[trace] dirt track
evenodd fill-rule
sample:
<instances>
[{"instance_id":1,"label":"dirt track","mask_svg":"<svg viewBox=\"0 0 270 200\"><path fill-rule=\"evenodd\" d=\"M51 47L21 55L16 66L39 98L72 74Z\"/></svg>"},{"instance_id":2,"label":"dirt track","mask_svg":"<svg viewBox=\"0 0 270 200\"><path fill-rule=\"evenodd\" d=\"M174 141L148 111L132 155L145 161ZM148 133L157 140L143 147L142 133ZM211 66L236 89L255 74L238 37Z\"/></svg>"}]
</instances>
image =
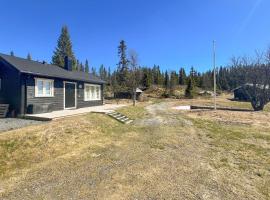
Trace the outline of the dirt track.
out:
<instances>
[{"instance_id":1,"label":"dirt track","mask_svg":"<svg viewBox=\"0 0 270 200\"><path fill-rule=\"evenodd\" d=\"M211 139L207 137L207 133L195 127L190 119L183 113L171 109L176 102L163 102L145 107L148 113L145 119L136 120L134 126L124 128L112 129L113 134L107 134L96 137L90 136L91 144L78 148L74 148L65 154L33 167L22 176L16 178L16 182L9 180L10 189L4 187L3 199L129 199L207 199L211 200L220 199L266 199L255 187L256 177L250 176L233 169L212 167L211 160L216 159L211 152L218 150L211 143ZM91 117L80 116L84 123L94 123L86 119ZM116 123L103 116L99 120L109 120L109 124ZM68 120L63 122L68 128L72 126ZM94 149L92 143L98 143ZM119 135L120 129L124 133Z\"/></svg>"}]
</instances>

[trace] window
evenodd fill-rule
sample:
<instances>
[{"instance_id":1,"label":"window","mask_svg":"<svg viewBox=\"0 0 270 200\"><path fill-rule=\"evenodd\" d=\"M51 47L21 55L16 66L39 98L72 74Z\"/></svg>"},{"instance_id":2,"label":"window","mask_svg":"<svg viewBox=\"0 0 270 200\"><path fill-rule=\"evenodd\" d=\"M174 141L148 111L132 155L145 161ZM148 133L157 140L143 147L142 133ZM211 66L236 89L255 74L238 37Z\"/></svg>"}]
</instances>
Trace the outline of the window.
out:
<instances>
[{"instance_id":1,"label":"window","mask_svg":"<svg viewBox=\"0 0 270 200\"><path fill-rule=\"evenodd\" d=\"M101 100L101 86L99 85L85 84L84 91L84 100L87 101L97 100Z\"/></svg>"},{"instance_id":2,"label":"window","mask_svg":"<svg viewBox=\"0 0 270 200\"><path fill-rule=\"evenodd\" d=\"M46 79L42 79L36 78L35 81L35 97L53 97L54 95L54 80Z\"/></svg>"}]
</instances>

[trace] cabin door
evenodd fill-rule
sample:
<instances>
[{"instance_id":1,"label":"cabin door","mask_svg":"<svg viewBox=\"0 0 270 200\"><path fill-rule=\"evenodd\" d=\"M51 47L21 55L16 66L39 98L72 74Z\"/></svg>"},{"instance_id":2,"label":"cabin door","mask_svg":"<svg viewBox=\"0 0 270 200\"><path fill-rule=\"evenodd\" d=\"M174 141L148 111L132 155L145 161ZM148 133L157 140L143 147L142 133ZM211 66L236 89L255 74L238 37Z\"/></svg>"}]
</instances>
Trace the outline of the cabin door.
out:
<instances>
[{"instance_id":1,"label":"cabin door","mask_svg":"<svg viewBox=\"0 0 270 200\"><path fill-rule=\"evenodd\" d=\"M64 82L64 107L65 109L69 109L76 108L76 83L68 82Z\"/></svg>"}]
</instances>

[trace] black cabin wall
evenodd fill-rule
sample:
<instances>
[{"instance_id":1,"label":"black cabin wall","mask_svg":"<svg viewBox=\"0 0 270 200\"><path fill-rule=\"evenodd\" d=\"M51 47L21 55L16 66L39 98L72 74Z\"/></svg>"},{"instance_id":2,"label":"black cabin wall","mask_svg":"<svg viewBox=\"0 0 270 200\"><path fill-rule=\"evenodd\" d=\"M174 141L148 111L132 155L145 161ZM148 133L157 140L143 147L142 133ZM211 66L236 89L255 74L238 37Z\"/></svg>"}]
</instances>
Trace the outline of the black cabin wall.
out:
<instances>
[{"instance_id":1,"label":"black cabin wall","mask_svg":"<svg viewBox=\"0 0 270 200\"><path fill-rule=\"evenodd\" d=\"M77 85L77 107L80 108L94 106L103 105L103 86L101 83L101 100L93 101L84 101L84 82L78 82ZM94 83L90 83L88 84L92 84ZM81 85L81 89L80 87Z\"/></svg>"},{"instance_id":2,"label":"black cabin wall","mask_svg":"<svg viewBox=\"0 0 270 200\"><path fill-rule=\"evenodd\" d=\"M94 106L102 105L103 103L103 85L101 85L101 100L97 101L84 101L84 82L76 81L65 80L56 78L55 79L51 78L41 77L32 76L28 75L27 77L26 75L26 111L31 105L36 104L42 105L43 104L52 104L53 110L53 111L62 110L64 109L64 81L73 82L77 83L77 108L80 108ZM40 78L53 79L54 81L54 97L35 97L35 78Z\"/></svg>"},{"instance_id":3,"label":"black cabin wall","mask_svg":"<svg viewBox=\"0 0 270 200\"><path fill-rule=\"evenodd\" d=\"M9 64L2 60L0 60L0 76L2 80L2 84L0 94L0 103L4 103L10 105L9 111L15 111L15 114L20 114L21 108L21 91L20 82L21 80L19 71L14 68Z\"/></svg>"},{"instance_id":4,"label":"black cabin wall","mask_svg":"<svg viewBox=\"0 0 270 200\"><path fill-rule=\"evenodd\" d=\"M26 108L28 111L29 107L30 106L36 104L42 105L43 104L52 104L53 109L54 111L58 110L62 110L64 109L63 104L64 99L63 101L64 96L63 91L63 81L60 79L46 78L47 79L54 80L54 97L35 97L35 78L43 78L45 77L41 77L27 76L26 79Z\"/></svg>"}]
</instances>

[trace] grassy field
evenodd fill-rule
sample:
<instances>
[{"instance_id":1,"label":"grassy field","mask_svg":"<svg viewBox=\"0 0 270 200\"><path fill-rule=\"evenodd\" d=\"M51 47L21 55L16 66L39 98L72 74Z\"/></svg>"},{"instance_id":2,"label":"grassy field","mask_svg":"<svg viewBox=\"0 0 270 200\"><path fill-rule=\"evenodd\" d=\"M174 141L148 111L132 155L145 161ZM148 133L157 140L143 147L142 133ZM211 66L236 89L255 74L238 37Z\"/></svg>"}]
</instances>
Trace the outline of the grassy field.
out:
<instances>
[{"instance_id":1,"label":"grassy field","mask_svg":"<svg viewBox=\"0 0 270 200\"><path fill-rule=\"evenodd\" d=\"M256 112L205 111L185 112L172 109L180 105L208 105L212 104L212 99L182 100L153 100L149 102L139 104L135 107L130 106L121 108L120 112L135 120L132 125L124 125L102 114L89 114L61 120L2 133L0 135L0 198L5 199L148 199L270 199L270 131L269 112ZM250 104L229 101L225 95L218 98L218 105L234 107L249 108Z\"/></svg>"}]
</instances>

